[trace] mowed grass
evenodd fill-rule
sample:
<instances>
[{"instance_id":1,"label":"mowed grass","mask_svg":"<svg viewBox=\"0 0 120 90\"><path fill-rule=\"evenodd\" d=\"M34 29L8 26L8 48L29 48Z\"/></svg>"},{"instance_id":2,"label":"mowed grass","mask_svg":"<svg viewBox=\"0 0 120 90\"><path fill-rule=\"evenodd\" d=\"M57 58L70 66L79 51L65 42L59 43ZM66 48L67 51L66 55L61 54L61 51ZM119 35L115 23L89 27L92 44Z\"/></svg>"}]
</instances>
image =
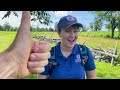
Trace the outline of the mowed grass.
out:
<instances>
[{"instance_id":1,"label":"mowed grass","mask_svg":"<svg viewBox=\"0 0 120 90\"><path fill-rule=\"evenodd\" d=\"M120 66L114 66L110 67L110 63L100 62L99 62L95 60L96 65L97 79L120 79ZM98 47L99 44L105 48L112 47L114 47L116 42L118 43L117 46L119 52L120 50L120 41L118 40L109 39L97 37L86 37L80 36L81 32L79 35L78 41L76 42L81 43L87 42L84 44L90 47ZM12 42L14 40L16 33L17 32L0 32L0 52L1 52L7 48ZM59 38L58 34L55 31L52 37L51 36L52 32L34 32L31 34L35 35L35 34L39 35L43 35L47 37L55 38ZM32 74L34 75L31 75L25 78L28 79L37 79L38 77L38 75L36 74ZM49 45L53 46L56 44L51 44Z\"/></svg>"},{"instance_id":2,"label":"mowed grass","mask_svg":"<svg viewBox=\"0 0 120 90\"><path fill-rule=\"evenodd\" d=\"M0 52L6 49L7 47L8 49L8 47L13 41L16 35L16 32L4 32L0 31Z\"/></svg>"},{"instance_id":3,"label":"mowed grass","mask_svg":"<svg viewBox=\"0 0 120 90\"><path fill-rule=\"evenodd\" d=\"M81 32L81 36L87 37L85 36L92 37L90 36L99 37L110 37L111 35L111 31L106 31L108 32L104 31L98 31L100 32L96 31L91 31L93 32ZM117 32L116 30L114 33L114 38L117 38L119 34L118 30Z\"/></svg>"},{"instance_id":4,"label":"mowed grass","mask_svg":"<svg viewBox=\"0 0 120 90\"><path fill-rule=\"evenodd\" d=\"M89 47L95 47L95 48L99 47L100 44L104 49L110 48L108 47L113 48L114 48L117 42L117 47L119 52L120 50L120 40L110 39L111 38L106 38L100 37L102 38L98 37L87 37L80 35L85 32L79 32L79 36L77 42L77 43L81 44L85 43L85 45L87 45ZM51 32L34 32L31 34L35 35L39 35L53 38L59 38L58 34L56 33L58 32L53 32L55 33ZM53 35L51 34L53 33ZM99 35L99 32L98 33Z\"/></svg>"},{"instance_id":5,"label":"mowed grass","mask_svg":"<svg viewBox=\"0 0 120 90\"><path fill-rule=\"evenodd\" d=\"M96 65L96 69L97 79L120 79L120 66L112 66L111 68L110 63L103 62L95 61Z\"/></svg>"}]
</instances>

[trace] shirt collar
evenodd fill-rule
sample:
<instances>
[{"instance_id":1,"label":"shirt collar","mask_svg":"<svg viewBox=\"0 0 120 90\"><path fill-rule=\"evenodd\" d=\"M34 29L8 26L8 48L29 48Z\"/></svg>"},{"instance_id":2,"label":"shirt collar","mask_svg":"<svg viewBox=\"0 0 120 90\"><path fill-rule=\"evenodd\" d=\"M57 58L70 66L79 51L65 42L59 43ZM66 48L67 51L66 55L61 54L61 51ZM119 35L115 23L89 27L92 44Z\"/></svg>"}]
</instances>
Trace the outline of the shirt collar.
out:
<instances>
[{"instance_id":1,"label":"shirt collar","mask_svg":"<svg viewBox=\"0 0 120 90\"><path fill-rule=\"evenodd\" d=\"M59 42L56 46L56 55L59 56L63 56L60 49L60 43L62 42Z\"/></svg>"},{"instance_id":2,"label":"shirt collar","mask_svg":"<svg viewBox=\"0 0 120 90\"><path fill-rule=\"evenodd\" d=\"M63 56L60 49L60 43L62 42L59 42L56 46L56 55L59 56ZM77 45L76 43L74 46L71 54L72 54L76 55Z\"/></svg>"}]
</instances>

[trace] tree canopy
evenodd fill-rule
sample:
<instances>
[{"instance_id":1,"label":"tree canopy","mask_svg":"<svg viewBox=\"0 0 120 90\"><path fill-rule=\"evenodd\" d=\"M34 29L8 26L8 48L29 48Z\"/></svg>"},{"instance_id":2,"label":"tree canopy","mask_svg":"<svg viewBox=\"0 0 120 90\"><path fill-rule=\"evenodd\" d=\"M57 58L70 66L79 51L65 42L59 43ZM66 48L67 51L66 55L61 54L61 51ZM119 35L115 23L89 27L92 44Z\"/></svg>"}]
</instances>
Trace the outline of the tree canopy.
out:
<instances>
[{"instance_id":1,"label":"tree canopy","mask_svg":"<svg viewBox=\"0 0 120 90\"><path fill-rule=\"evenodd\" d=\"M120 11L91 11L91 13L96 15L95 19L96 18L100 19L98 20L102 22L105 21L107 22L106 27L108 27L112 30L111 37L114 38L114 33L115 29L119 27L119 21L120 15Z\"/></svg>"},{"instance_id":2,"label":"tree canopy","mask_svg":"<svg viewBox=\"0 0 120 90\"><path fill-rule=\"evenodd\" d=\"M30 11L32 16L35 16L30 20L33 21L37 21L38 20L41 24L48 25L53 22L50 18L50 16L48 12L46 11ZM17 18L18 16L18 15L16 11L7 11L7 12L3 17L2 19L9 17L11 14L12 12Z\"/></svg>"}]
</instances>

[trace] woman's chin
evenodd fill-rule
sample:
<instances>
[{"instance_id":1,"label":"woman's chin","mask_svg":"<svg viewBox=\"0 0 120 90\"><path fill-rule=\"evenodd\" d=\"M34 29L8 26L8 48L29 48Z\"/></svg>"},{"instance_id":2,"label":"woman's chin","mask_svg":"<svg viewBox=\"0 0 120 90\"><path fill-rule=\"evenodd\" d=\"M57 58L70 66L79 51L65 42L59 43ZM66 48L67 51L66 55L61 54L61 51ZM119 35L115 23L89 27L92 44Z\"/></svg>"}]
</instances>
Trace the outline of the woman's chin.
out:
<instances>
[{"instance_id":1,"label":"woman's chin","mask_svg":"<svg viewBox=\"0 0 120 90\"><path fill-rule=\"evenodd\" d=\"M69 42L69 45L75 45L75 42Z\"/></svg>"},{"instance_id":2,"label":"woman's chin","mask_svg":"<svg viewBox=\"0 0 120 90\"><path fill-rule=\"evenodd\" d=\"M75 44L75 42L70 42L69 45L69 47L73 48Z\"/></svg>"}]
</instances>

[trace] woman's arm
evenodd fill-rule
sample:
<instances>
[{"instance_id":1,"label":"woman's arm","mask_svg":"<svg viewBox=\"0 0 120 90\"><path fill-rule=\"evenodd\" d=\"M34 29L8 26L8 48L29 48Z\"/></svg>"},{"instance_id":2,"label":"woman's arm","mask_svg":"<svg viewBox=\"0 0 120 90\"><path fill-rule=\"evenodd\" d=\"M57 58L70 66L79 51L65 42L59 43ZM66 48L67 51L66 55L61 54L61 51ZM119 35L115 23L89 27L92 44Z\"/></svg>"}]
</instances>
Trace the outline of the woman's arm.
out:
<instances>
[{"instance_id":1,"label":"woman's arm","mask_svg":"<svg viewBox=\"0 0 120 90\"><path fill-rule=\"evenodd\" d=\"M96 79L96 71L94 70L90 71L86 71L86 75L87 79Z\"/></svg>"}]
</instances>

